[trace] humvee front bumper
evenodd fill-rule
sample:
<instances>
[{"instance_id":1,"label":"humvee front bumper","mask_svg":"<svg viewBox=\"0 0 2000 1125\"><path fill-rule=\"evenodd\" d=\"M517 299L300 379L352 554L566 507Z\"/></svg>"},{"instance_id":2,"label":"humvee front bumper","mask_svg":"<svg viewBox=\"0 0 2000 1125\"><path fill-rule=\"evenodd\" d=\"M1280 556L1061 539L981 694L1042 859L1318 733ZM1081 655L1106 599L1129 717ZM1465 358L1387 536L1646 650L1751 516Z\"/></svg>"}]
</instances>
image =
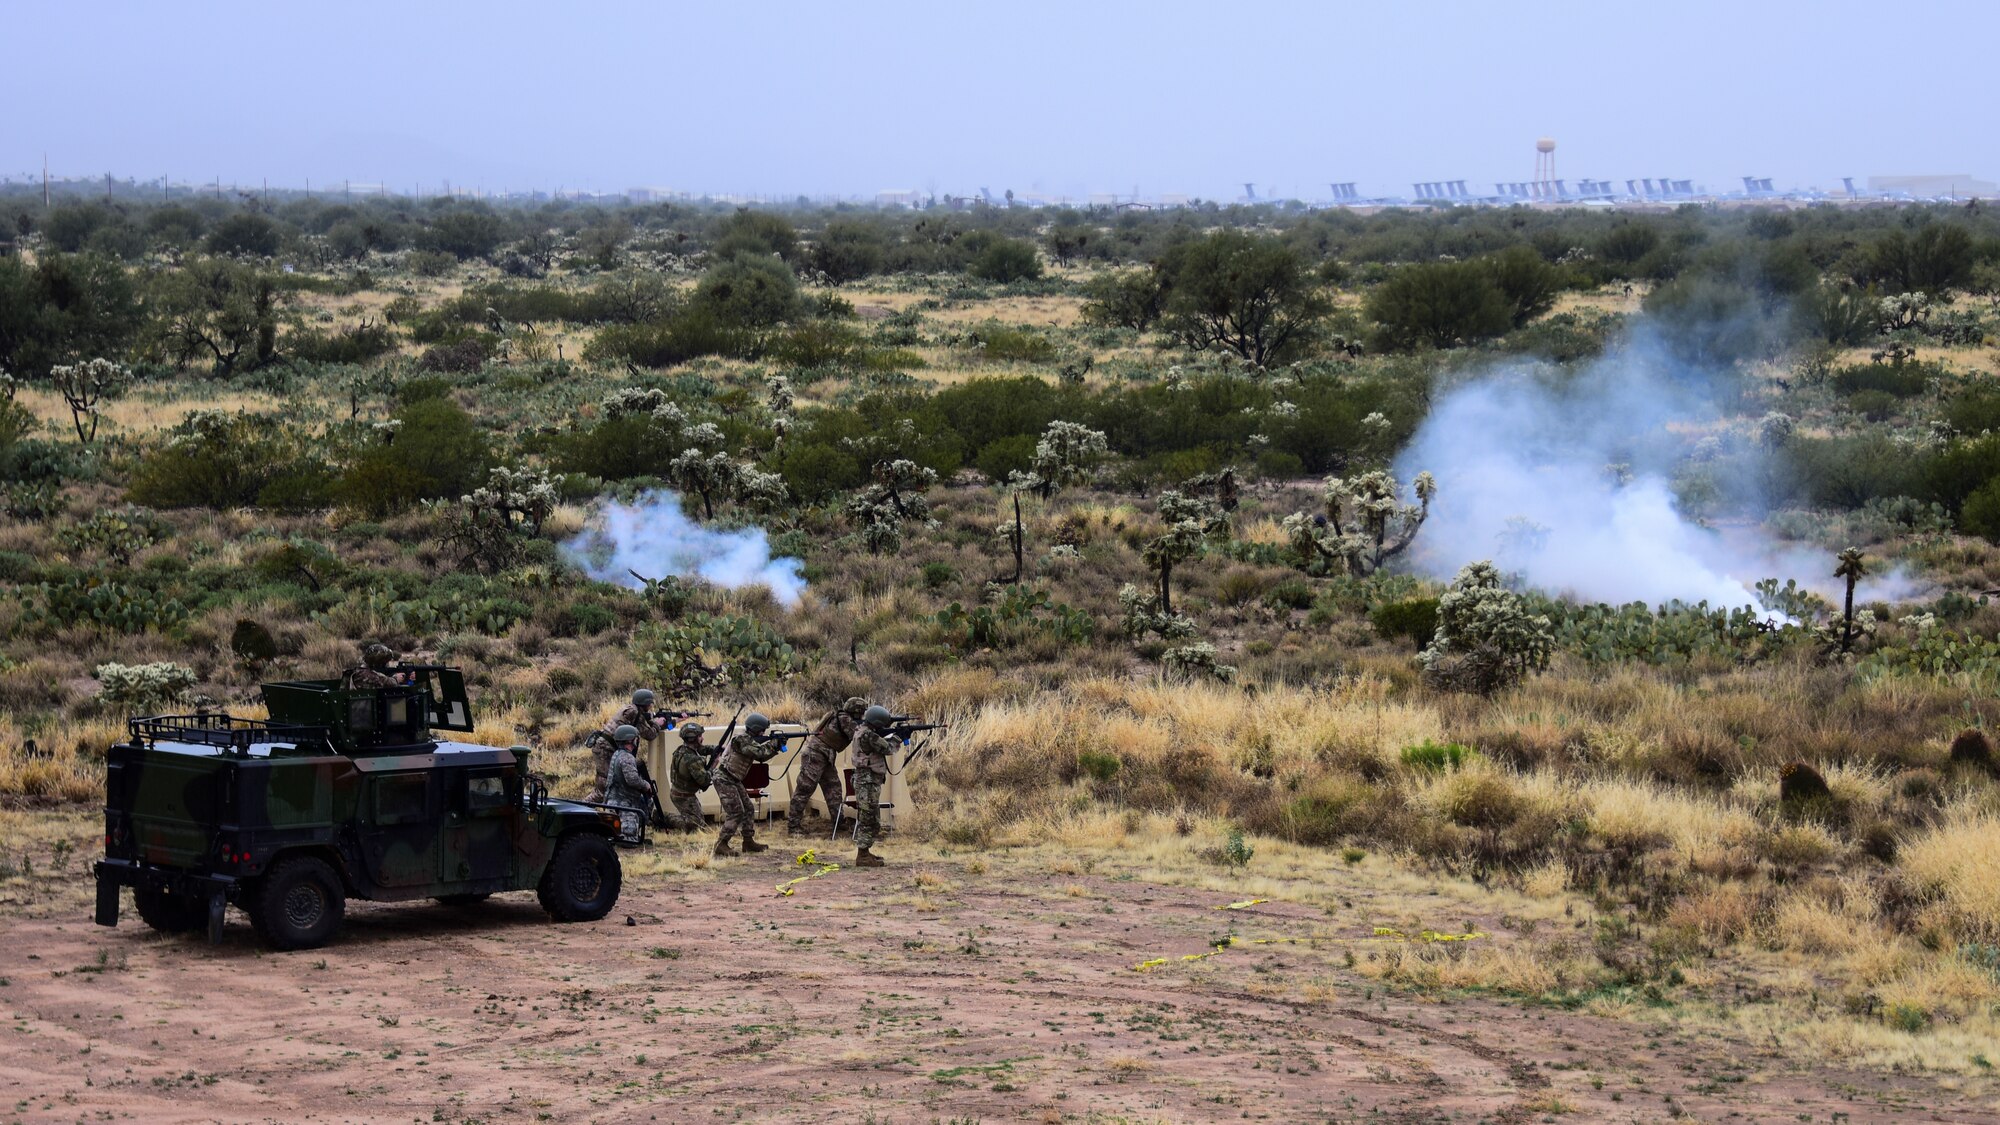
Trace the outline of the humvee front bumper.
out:
<instances>
[{"instance_id":1,"label":"humvee front bumper","mask_svg":"<svg viewBox=\"0 0 2000 1125\"><path fill-rule=\"evenodd\" d=\"M116 927L120 910L120 888L125 886L180 895L207 902L207 934L211 942L220 942L229 893L237 881L232 875L200 874L156 867L126 859L103 859L93 865L97 881L94 921L101 926Z\"/></svg>"}]
</instances>

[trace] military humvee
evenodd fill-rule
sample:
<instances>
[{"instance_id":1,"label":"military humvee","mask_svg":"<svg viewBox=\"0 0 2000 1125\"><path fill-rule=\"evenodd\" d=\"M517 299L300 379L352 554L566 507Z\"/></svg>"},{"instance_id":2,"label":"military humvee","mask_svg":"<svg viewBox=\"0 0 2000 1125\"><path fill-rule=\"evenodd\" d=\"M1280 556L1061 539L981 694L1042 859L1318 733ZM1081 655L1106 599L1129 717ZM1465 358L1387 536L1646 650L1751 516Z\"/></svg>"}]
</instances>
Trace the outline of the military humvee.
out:
<instances>
[{"instance_id":1,"label":"military humvee","mask_svg":"<svg viewBox=\"0 0 2000 1125\"><path fill-rule=\"evenodd\" d=\"M97 864L96 923L117 925L121 887L131 886L140 919L158 931L206 933L220 941L226 904L241 907L262 939L277 949L311 948L331 940L341 923L347 897L391 901L431 898L453 905L474 904L497 892L535 889L545 910L559 922L596 920L613 909L623 874L613 843L634 843L615 808L553 798L528 769L528 751L437 740L431 732L473 730L462 674L447 667L404 665L406 685L356 688L346 680L293 681L263 685L269 720L246 720L219 713L131 719L130 736L107 753L105 858Z\"/></svg>"}]
</instances>

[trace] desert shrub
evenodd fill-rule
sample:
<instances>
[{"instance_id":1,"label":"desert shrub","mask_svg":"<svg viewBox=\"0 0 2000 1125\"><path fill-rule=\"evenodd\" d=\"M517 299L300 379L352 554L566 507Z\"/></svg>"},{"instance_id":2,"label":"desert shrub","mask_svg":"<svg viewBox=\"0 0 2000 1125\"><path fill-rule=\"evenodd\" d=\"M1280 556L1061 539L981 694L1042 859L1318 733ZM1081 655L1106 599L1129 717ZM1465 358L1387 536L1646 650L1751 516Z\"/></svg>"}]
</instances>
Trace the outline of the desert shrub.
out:
<instances>
[{"instance_id":1,"label":"desert shrub","mask_svg":"<svg viewBox=\"0 0 2000 1125\"><path fill-rule=\"evenodd\" d=\"M314 328L308 328L293 333L283 341L283 351L298 360L309 363L361 365L397 349L395 333L385 325L365 323L336 333L326 333Z\"/></svg>"},{"instance_id":2,"label":"desert shrub","mask_svg":"<svg viewBox=\"0 0 2000 1125\"><path fill-rule=\"evenodd\" d=\"M596 362L627 362L646 367L673 367L706 355L752 356L760 343L755 332L724 321L709 306L696 306L657 321L632 324L616 324L603 327L584 348L584 358Z\"/></svg>"},{"instance_id":3,"label":"desert shrub","mask_svg":"<svg viewBox=\"0 0 2000 1125\"><path fill-rule=\"evenodd\" d=\"M420 277L435 278L447 275L456 267L457 259L451 254L428 250L419 250L408 255L405 261L410 271Z\"/></svg>"},{"instance_id":4,"label":"desert shrub","mask_svg":"<svg viewBox=\"0 0 2000 1125\"><path fill-rule=\"evenodd\" d=\"M1383 603L1370 612L1369 619L1378 634L1386 638L1403 638L1420 650L1429 644L1437 630L1439 598L1415 598Z\"/></svg>"},{"instance_id":5,"label":"desert shrub","mask_svg":"<svg viewBox=\"0 0 2000 1125\"><path fill-rule=\"evenodd\" d=\"M1114 754L1087 750L1082 750L1077 753L1077 767L1081 774L1101 783L1108 782L1116 777L1122 767L1122 761Z\"/></svg>"},{"instance_id":6,"label":"desert shrub","mask_svg":"<svg viewBox=\"0 0 2000 1125\"><path fill-rule=\"evenodd\" d=\"M1477 754L1470 747L1457 743L1439 743L1428 739L1420 743L1406 746L1400 752L1400 759L1407 765L1431 772L1439 772L1460 767L1468 758Z\"/></svg>"},{"instance_id":7,"label":"desert shrub","mask_svg":"<svg viewBox=\"0 0 2000 1125\"><path fill-rule=\"evenodd\" d=\"M400 409L393 418L400 423L392 443L368 448L347 470L333 489L335 499L377 517L407 508L419 500L462 496L483 480L492 462L486 432L461 408L447 399L423 400Z\"/></svg>"},{"instance_id":8,"label":"desert shrub","mask_svg":"<svg viewBox=\"0 0 2000 1125\"><path fill-rule=\"evenodd\" d=\"M1263 600L1266 605L1274 609L1295 610L1307 609L1313 604L1316 593L1311 583L1301 578L1289 577L1278 582L1265 592Z\"/></svg>"},{"instance_id":9,"label":"desert shrub","mask_svg":"<svg viewBox=\"0 0 2000 1125\"><path fill-rule=\"evenodd\" d=\"M974 467L996 483L1005 482L1015 474L1028 472L1033 462L1038 439L1030 434L1017 434L991 441L981 448L973 460Z\"/></svg>"},{"instance_id":10,"label":"desert shrub","mask_svg":"<svg viewBox=\"0 0 2000 1125\"><path fill-rule=\"evenodd\" d=\"M820 443L796 444L788 442L778 455L777 468L791 494L808 504L823 504L839 494L862 484L866 478L865 471L857 459L847 450Z\"/></svg>"},{"instance_id":11,"label":"desert shrub","mask_svg":"<svg viewBox=\"0 0 2000 1125\"><path fill-rule=\"evenodd\" d=\"M1514 306L1486 268L1477 262L1429 262L1402 267L1368 296L1367 316L1378 325L1379 345L1388 350L1405 350L1418 347L1446 348L1498 336L1514 325Z\"/></svg>"},{"instance_id":12,"label":"desert shrub","mask_svg":"<svg viewBox=\"0 0 2000 1125\"><path fill-rule=\"evenodd\" d=\"M1924 393L1930 382L1943 376L1941 369L1931 364L1897 361L1893 362L1877 362L1840 369L1832 376L1832 385L1837 392L1848 395L1871 391L1885 393L1902 399Z\"/></svg>"},{"instance_id":13,"label":"desert shrub","mask_svg":"<svg viewBox=\"0 0 2000 1125\"><path fill-rule=\"evenodd\" d=\"M968 335L968 345L977 351L980 357L987 360L1044 363L1053 361L1056 355L1056 345L1045 336L1032 330L1019 328L993 321L988 321L974 327Z\"/></svg>"},{"instance_id":14,"label":"desert shrub","mask_svg":"<svg viewBox=\"0 0 2000 1125\"><path fill-rule=\"evenodd\" d=\"M982 279L1002 284L1039 278L1043 271L1036 249L1032 244L1022 240L999 238L994 240L975 256L969 267L969 272Z\"/></svg>"},{"instance_id":15,"label":"desert shrub","mask_svg":"<svg viewBox=\"0 0 2000 1125\"><path fill-rule=\"evenodd\" d=\"M709 268L697 284L693 299L695 305L712 315L719 324L747 328L766 327L792 318L799 313L799 299L796 281L789 267L778 257L741 252Z\"/></svg>"},{"instance_id":16,"label":"desert shrub","mask_svg":"<svg viewBox=\"0 0 2000 1125\"><path fill-rule=\"evenodd\" d=\"M418 367L425 371L458 374L477 373L493 355L493 344L484 335L470 335L450 342L436 344L427 349L418 361Z\"/></svg>"}]
</instances>

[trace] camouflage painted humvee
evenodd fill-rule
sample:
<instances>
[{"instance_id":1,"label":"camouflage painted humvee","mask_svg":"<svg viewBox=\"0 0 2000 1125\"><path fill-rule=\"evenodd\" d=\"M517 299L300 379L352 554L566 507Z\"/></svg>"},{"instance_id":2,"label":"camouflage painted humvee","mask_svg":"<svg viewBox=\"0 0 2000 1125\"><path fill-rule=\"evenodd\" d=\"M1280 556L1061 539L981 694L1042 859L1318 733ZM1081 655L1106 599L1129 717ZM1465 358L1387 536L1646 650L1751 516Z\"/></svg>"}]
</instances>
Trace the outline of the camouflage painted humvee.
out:
<instances>
[{"instance_id":1,"label":"camouflage painted humvee","mask_svg":"<svg viewBox=\"0 0 2000 1125\"><path fill-rule=\"evenodd\" d=\"M227 904L240 907L264 941L278 949L310 948L330 941L341 922L347 897L389 901L433 898L448 904L473 904L497 892L536 889L545 910L559 922L596 920L614 907L623 873L613 844L622 841L618 810L554 798L528 770L528 751L436 740L431 731L472 731L462 675L455 668L404 665L408 684L365 689L337 679L264 684L268 721L204 714L133 719L129 738L107 753L105 858L97 864L97 924L117 925L121 887L130 886L140 918L157 931L206 931L219 941Z\"/></svg>"}]
</instances>

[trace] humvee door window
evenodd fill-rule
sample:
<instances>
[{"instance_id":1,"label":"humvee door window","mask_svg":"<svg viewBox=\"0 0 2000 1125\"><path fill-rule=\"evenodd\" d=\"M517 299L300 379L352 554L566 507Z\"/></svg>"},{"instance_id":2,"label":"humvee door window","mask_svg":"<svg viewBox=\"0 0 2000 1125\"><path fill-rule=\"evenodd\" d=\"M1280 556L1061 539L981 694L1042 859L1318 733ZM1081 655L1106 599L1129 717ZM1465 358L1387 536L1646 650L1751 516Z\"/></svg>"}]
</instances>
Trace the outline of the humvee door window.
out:
<instances>
[{"instance_id":1,"label":"humvee door window","mask_svg":"<svg viewBox=\"0 0 2000 1125\"><path fill-rule=\"evenodd\" d=\"M410 699L405 698L385 700L385 725L393 727L407 725L410 721Z\"/></svg>"},{"instance_id":2,"label":"humvee door window","mask_svg":"<svg viewBox=\"0 0 2000 1125\"><path fill-rule=\"evenodd\" d=\"M349 702L349 729L356 731L369 731L375 728L374 697L368 696L354 699Z\"/></svg>"},{"instance_id":3,"label":"humvee door window","mask_svg":"<svg viewBox=\"0 0 2000 1125\"><path fill-rule=\"evenodd\" d=\"M509 803L505 779L497 775L468 777L466 806L469 813L504 807Z\"/></svg>"},{"instance_id":4,"label":"humvee door window","mask_svg":"<svg viewBox=\"0 0 2000 1125\"><path fill-rule=\"evenodd\" d=\"M375 823L383 825L405 823L423 820L428 816L427 800L429 779L427 774L381 776L375 780Z\"/></svg>"}]
</instances>

